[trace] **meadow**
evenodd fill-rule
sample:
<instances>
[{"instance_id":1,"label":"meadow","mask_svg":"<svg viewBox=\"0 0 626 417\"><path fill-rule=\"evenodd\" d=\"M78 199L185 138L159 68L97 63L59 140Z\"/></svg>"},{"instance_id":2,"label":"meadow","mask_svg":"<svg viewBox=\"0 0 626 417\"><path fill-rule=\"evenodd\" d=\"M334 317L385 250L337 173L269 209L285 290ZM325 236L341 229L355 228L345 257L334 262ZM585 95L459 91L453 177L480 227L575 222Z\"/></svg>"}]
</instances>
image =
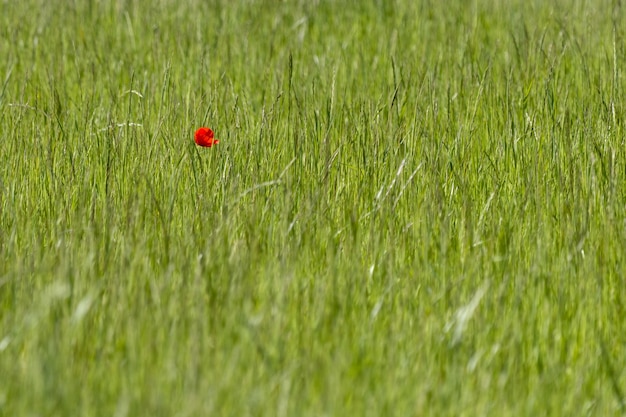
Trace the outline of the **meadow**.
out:
<instances>
[{"instance_id":1,"label":"meadow","mask_svg":"<svg viewBox=\"0 0 626 417\"><path fill-rule=\"evenodd\" d=\"M56 1L0 1L0 416L609 416L626 414L626 180L624 79L626 14L620 0L480 0L462 1L410 0ZM200 126L212 127L221 143L211 148L196 147L192 135Z\"/></svg>"}]
</instances>

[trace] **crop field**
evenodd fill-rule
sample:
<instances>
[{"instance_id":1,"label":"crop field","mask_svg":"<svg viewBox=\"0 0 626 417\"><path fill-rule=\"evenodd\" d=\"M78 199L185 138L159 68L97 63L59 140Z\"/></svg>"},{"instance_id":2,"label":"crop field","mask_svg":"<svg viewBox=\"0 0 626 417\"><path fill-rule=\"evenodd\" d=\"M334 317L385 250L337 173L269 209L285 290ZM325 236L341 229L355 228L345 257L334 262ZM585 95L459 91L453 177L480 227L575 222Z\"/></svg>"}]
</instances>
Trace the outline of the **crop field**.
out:
<instances>
[{"instance_id":1,"label":"crop field","mask_svg":"<svg viewBox=\"0 0 626 417\"><path fill-rule=\"evenodd\" d=\"M0 416L343 416L624 416L626 412L626 8L620 0L186 0L25 0L0 2ZM194 134L201 126L211 128L219 142L208 148L195 145Z\"/></svg>"}]
</instances>

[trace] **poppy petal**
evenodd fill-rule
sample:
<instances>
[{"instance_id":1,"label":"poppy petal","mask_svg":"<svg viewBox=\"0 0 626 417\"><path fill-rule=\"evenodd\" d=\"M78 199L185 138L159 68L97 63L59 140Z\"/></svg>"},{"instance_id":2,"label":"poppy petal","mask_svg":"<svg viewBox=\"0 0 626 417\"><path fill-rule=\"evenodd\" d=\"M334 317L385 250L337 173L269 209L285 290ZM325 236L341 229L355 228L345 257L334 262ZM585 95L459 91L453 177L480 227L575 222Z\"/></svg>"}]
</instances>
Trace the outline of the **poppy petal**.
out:
<instances>
[{"instance_id":1,"label":"poppy petal","mask_svg":"<svg viewBox=\"0 0 626 417\"><path fill-rule=\"evenodd\" d=\"M200 127L202 128L197 129L194 136L195 142L198 146L209 147L220 142L214 138L214 132L210 128L204 127Z\"/></svg>"}]
</instances>

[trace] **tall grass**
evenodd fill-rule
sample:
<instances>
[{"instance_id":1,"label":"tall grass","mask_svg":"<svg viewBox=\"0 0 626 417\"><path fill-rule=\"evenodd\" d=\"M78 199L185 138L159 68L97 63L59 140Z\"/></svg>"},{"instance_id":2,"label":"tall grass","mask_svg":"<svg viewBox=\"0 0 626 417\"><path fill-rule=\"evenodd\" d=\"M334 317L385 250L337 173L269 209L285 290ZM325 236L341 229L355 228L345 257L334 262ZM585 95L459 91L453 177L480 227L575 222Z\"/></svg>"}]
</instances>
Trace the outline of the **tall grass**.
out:
<instances>
[{"instance_id":1,"label":"tall grass","mask_svg":"<svg viewBox=\"0 0 626 417\"><path fill-rule=\"evenodd\" d=\"M0 291L0 415L301 415L476 415L623 415L626 399L624 300L626 243L623 66L625 62L624 15L620 2L596 0L438 2L434 1L159 1L46 2L32 0L0 3ZM212 126L221 143L212 149L195 148L192 132L201 125Z\"/></svg>"}]
</instances>

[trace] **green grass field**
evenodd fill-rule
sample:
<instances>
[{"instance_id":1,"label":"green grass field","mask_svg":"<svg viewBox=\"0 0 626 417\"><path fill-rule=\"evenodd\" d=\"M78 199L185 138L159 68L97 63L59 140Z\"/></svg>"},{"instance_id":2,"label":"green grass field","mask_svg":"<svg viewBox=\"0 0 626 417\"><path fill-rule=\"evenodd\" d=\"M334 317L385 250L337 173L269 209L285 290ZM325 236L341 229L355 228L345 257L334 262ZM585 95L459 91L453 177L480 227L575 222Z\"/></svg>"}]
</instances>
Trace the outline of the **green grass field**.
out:
<instances>
[{"instance_id":1,"label":"green grass field","mask_svg":"<svg viewBox=\"0 0 626 417\"><path fill-rule=\"evenodd\" d=\"M28 0L0 2L0 416L614 416L626 414L626 190L625 117L626 11L619 0L485 0L455 1L415 0L59 1ZM221 143L209 149L196 147L192 137L199 126L211 126Z\"/></svg>"}]
</instances>

